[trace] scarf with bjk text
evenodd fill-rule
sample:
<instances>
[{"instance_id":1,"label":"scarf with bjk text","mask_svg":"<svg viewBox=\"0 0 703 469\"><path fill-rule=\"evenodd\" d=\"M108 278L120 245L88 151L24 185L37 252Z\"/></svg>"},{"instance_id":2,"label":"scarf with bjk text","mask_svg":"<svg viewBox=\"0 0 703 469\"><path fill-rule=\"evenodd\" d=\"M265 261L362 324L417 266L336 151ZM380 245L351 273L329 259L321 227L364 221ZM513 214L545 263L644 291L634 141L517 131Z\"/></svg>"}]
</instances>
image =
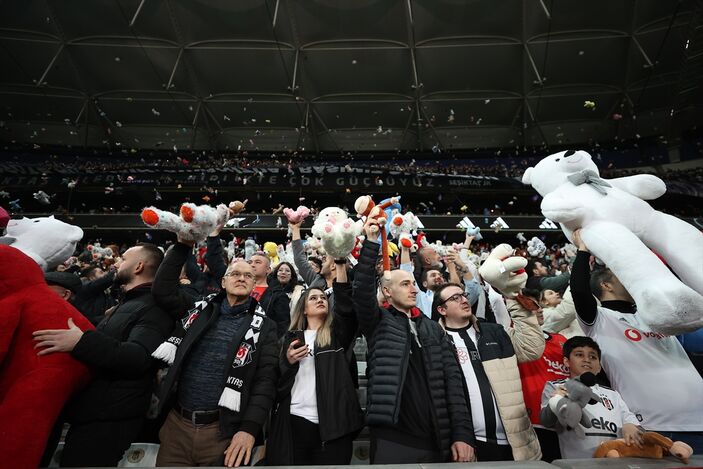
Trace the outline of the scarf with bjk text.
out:
<instances>
[{"instance_id":1,"label":"scarf with bjk text","mask_svg":"<svg viewBox=\"0 0 703 469\"><path fill-rule=\"evenodd\" d=\"M248 328L240 343L228 373L224 388L219 400L218 405L236 412L240 412L241 402L241 391L245 386L245 376L246 366L253 362L254 355L266 314L261 306L257 303ZM196 302L180 322L173 335L159 346L151 356L172 365L175 359L177 349L180 345L190 327L197 318L212 302L219 293L213 293Z\"/></svg>"}]
</instances>

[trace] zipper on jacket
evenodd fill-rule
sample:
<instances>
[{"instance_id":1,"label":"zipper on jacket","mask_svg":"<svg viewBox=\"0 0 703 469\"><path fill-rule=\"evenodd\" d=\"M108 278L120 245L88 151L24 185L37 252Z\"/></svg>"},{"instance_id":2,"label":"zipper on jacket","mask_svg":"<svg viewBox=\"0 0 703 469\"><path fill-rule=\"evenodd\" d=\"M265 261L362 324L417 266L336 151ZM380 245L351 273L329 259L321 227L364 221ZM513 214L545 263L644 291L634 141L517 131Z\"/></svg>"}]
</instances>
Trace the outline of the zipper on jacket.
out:
<instances>
[{"instance_id":1,"label":"zipper on jacket","mask_svg":"<svg viewBox=\"0 0 703 469\"><path fill-rule=\"evenodd\" d=\"M405 349L405 353L401 364L402 368L401 373L401 379L399 388L397 396L396 404L393 417L393 422L397 424L398 423L402 392L404 386L407 373L409 355L411 347L410 341L413 338L406 336L413 333L409 330L410 327L408 323L405 323L406 335Z\"/></svg>"}]
</instances>

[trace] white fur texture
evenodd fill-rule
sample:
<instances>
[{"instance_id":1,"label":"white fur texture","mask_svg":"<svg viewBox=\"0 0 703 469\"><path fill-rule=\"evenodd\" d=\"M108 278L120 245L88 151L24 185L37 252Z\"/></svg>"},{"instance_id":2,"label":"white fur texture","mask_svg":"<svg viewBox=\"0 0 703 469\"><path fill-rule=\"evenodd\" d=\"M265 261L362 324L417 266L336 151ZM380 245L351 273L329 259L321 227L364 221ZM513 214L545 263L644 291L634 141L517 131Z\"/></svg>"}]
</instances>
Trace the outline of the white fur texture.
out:
<instances>
[{"instance_id":1,"label":"white fur texture","mask_svg":"<svg viewBox=\"0 0 703 469\"><path fill-rule=\"evenodd\" d=\"M322 246L327 253L335 258L344 258L352 251L356 243L356 237L361 234L363 224L360 220L356 221L349 218L344 210L337 207L329 207L322 210L315 221L312 228L312 234L320 240Z\"/></svg>"},{"instance_id":2,"label":"white fur texture","mask_svg":"<svg viewBox=\"0 0 703 469\"><path fill-rule=\"evenodd\" d=\"M52 217L40 217L32 219L24 218L17 220L10 220L6 228L6 236L0 239L0 243L12 245L33 259L45 271L52 270L69 258L75 250L76 244L83 238L83 232L81 228L68 224Z\"/></svg>"},{"instance_id":3,"label":"white fur texture","mask_svg":"<svg viewBox=\"0 0 703 469\"><path fill-rule=\"evenodd\" d=\"M585 170L599 172L589 153L577 151L569 155L562 152L545 157L535 167L527 169L523 176L523 183L532 185L544 198L540 206L544 216L560 224L568 239L573 240L572 231L582 228L582 239L591 252L611 269L636 302L639 316L654 330L661 333L672 334L694 331L703 327L703 234L693 226L678 218L653 209L646 201L657 198L666 192L665 182L653 175L643 174L605 180L612 187L605 187L606 194L601 194L588 184L573 185L566 176ZM681 280L676 278L652 251L661 256Z\"/></svg>"}]
</instances>

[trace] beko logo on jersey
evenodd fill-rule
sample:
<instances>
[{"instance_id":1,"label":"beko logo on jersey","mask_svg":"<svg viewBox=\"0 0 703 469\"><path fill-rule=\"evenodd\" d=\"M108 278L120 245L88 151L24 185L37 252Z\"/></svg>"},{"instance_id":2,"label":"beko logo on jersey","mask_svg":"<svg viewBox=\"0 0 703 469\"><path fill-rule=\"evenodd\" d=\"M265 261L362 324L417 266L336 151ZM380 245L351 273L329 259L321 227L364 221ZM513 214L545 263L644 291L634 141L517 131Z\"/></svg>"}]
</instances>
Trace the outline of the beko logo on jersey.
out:
<instances>
[{"instance_id":1,"label":"beko logo on jersey","mask_svg":"<svg viewBox=\"0 0 703 469\"><path fill-rule=\"evenodd\" d=\"M639 331L638 329L625 329L624 333L625 337L634 342L638 342L644 338L650 338L663 339L667 337L666 335L660 333Z\"/></svg>"},{"instance_id":2,"label":"beko logo on jersey","mask_svg":"<svg viewBox=\"0 0 703 469\"><path fill-rule=\"evenodd\" d=\"M602 417L598 418L600 419L593 418L591 421L592 428L597 429L607 430L615 434L617 433L617 427L615 423L606 420Z\"/></svg>"},{"instance_id":3,"label":"beko logo on jersey","mask_svg":"<svg viewBox=\"0 0 703 469\"><path fill-rule=\"evenodd\" d=\"M559 374L563 374L566 376L570 375L569 374L569 370L567 366L565 364L558 361L553 361L548 358L544 356L543 357L544 361L547 363L550 368L554 370Z\"/></svg>"}]
</instances>

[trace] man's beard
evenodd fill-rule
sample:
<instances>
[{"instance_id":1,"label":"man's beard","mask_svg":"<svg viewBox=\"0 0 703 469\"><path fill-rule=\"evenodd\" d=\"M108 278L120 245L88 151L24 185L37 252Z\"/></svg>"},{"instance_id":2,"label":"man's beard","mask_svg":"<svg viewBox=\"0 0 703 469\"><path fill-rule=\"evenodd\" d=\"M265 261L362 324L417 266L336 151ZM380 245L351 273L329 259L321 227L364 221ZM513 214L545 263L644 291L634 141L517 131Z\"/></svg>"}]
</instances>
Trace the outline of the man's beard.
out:
<instances>
[{"instance_id":1,"label":"man's beard","mask_svg":"<svg viewBox=\"0 0 703 469\"><path fill-rule=\"evenodd\" d=\"M116 286L121 287L129 283L132 279L129 273L125 271L118 271L115 276L114 279L113 284Z\"/></svg>"}]
</instances>

